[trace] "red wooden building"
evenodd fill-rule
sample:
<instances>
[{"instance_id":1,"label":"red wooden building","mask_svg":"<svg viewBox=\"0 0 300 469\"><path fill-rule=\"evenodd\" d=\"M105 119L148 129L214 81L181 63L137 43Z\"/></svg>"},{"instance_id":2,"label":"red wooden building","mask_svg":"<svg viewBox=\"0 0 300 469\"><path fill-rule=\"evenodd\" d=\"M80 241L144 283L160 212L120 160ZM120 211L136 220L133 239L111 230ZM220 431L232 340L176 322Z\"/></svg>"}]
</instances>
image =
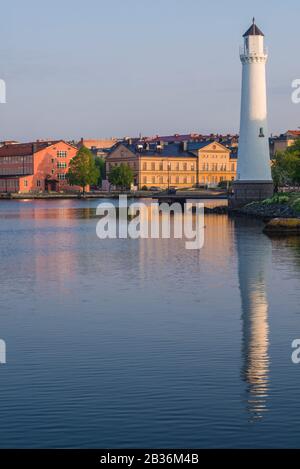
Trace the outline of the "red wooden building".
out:
<instances>
[{"instance_id":1,"label":"red wooden building","mask_svg":"<svg viewBox=\"0 0 300 469\"><path fill-rule=\"evenodd\" d=\"M80 190L80 188L68 184L66 177L71 159L76 155L78 149L64 141L39 141L28 143L10 144L0 147L0 192L16 193L19 192L23 193L51 191L55 192L73 190Z\"/></svg>"}]
</instances>

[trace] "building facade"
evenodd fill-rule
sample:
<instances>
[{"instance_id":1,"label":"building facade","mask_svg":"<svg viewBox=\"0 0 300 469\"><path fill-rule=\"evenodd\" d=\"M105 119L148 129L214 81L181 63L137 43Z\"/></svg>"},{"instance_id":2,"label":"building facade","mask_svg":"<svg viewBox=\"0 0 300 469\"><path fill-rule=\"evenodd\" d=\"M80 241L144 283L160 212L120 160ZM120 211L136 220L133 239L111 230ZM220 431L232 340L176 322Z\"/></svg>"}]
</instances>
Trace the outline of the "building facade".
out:
<instances>
[{"instance_id":1,"label":"building facade","mask_svg":"<svg viewBox=\"0 0 300 469\"><path fill-rule=\"evenodd\" d=\"M271 158L274 158L275 154L278 152L284 151L289 147L293 145L296 141L300 139L300 130L288 130L287 132L278 136L272 137L270 139L270 150Z\"/></svg>"},{"instance_id":2,"label":"building facade","mask_svg":"<svg viewBox=\"0 0 300 469\"><path fill-rule=\"evenodd\" d=\"M124 143L120 143L109 155L106 160L106 171L108 176L112 168L122 163L131 167L134 175L134 185L140 189L154 187L164 189L172 187L181 188L189 188L201 185L216 186L223 181L233 181L236 176L236 158L232 158L232 154L230 149L216 142L209 143L205 142L189 143L188 142L168 144L160 143L149 143L141 142L136 144Z\"/></svg>"},{"instance_id":3,"label":"building facade","mask_svg":"<svg viewBox=\"0 0 300 469\"><path fill-rule=\"evenodd\" d=\"M87 148L92 152L95 157L100 157L105 159L109 153L112 148L116 145L118 141L116 138L106 139L87 139L81 138L81 139L78 144L78 148L82 147L83 146Z\"/></svg>"},{"instance_id":4,"label":"building facade","mask_svg":"<svg viewBox=\"0 0 300 469\"><path fill-rule=\"evenodd\" d=\"M77 148L63 141L47 142L43 141L36 142L4 145L0 149L0 193L11 193L50 192L56 192L72 190L80 190L79 187L69 185L66 176L69 169L70 162L77 152Z\"/></svg>"},{"instance_id":5,"label":"building facade","mask_svg":"<svg viewBox=\"0 0 300 469\"><path fill-rule=\"evenodd\" d=\"M217 142L213 142L198 149L198 185L204 185L213 186L225 181L231 182L236 179L237 171L237 152Z\"/></svg>"}]
</instances>

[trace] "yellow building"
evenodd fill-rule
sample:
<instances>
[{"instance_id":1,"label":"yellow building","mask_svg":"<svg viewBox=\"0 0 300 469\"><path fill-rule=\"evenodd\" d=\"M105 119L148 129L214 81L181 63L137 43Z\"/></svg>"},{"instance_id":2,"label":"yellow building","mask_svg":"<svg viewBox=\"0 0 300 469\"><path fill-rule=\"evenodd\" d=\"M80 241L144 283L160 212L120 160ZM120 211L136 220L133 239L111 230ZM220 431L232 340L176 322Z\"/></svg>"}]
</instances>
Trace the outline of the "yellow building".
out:
<instances>
[{"instance_id":1,"label":"yellow building","mask_svg":"<svg viewBox=\"0 0 300 469\"><path fill-rule=\"evenodd\" d=\"M134 184L140 189L144 187L154 187L165 189L172 187L181 188L189 188L204 185L215 186L222 181L231 181L235 179L236 173L236 159L231 158L231 150L217 142L179 143L170 144L138 142L134 144L128 143L120 143L109 155L106 160L106 170L108 175L113 166L123 163L128 165L132 168L134 175Z\"/></svg>"},{"instance_id":2,"label":"yellow building","mask_svg":"<svg viewBox=\"0 0 300 469\"><path fill-rule=\"evenodd\" d=\"M207 144L197 150L198 162L198 185L206 185L213 186L218 184L223 181L233 181L236 179L237 167L237 157L232 157L232 153L230 149L217 142L214 142Z\"/></svg>"}]
</instances>

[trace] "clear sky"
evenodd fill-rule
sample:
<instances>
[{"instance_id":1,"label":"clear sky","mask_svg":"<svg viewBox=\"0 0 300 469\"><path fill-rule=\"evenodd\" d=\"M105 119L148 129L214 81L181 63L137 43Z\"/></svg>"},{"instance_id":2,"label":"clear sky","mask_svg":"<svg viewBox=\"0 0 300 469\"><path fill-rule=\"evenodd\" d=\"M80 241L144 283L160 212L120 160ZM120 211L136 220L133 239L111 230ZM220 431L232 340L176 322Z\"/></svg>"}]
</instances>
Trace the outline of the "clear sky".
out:
<instances>
[{"instance_id":1,"label":"clear sky","mask_svg":"<svg viewBox=\"0 0 300 469\"><path fill-rule=\"evenodd\" d=\"M0 104L0 139L70 138L124 136L166 134L178 132L238 132L239 122L241 67L238 50L243 34L250 25L253 15L265 35L270 55L268 67L269 113L270 132L277 132L300 126L300 104L296 105L291 102L291 81L300 77L300 0L238 0L79 0L10 0L1 4L0 51L0 78L5 79L7 86L7 104Z\"/></svg>"}]
</instances>

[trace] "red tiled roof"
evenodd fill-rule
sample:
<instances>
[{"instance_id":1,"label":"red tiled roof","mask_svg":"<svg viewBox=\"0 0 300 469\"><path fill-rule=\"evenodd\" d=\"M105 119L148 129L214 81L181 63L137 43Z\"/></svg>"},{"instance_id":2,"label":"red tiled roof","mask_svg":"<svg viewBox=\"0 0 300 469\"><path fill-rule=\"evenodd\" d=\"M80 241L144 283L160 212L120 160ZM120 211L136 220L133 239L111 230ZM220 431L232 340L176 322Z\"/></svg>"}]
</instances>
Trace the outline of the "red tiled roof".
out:
<instances>
[{"instance_id":1,"label":"red tiled roof","mask_svg":"<svg viewBox=\"0 0 300 469\"><path fill-rule=\"evenodd\" d=\"M0 157L15 156L26 156L31 155L37 152L54 144L60 141L38 141L40 142L35 142L16 144L11 145L11 144L0 147Z\"/></svg>"},{"instance_id":2,"label":"red tiled roof","mask_svg":"<svg viewBox=\"0 0 300 469\"><path fill-rule=\"evenodd\" d=\"M288 130L287 133L288 134L296 136L300 136L300 130Z\"/></svg>"}]
</instances>

